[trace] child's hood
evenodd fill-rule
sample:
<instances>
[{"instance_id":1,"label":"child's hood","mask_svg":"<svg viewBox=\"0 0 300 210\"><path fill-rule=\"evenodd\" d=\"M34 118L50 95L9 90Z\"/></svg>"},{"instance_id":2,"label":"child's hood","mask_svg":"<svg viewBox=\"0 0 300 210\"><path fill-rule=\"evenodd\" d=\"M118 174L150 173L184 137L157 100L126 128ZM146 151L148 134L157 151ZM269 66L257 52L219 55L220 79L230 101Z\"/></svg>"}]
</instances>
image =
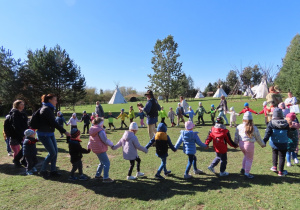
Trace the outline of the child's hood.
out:
<instances>
[{"instance_id":1,"label":"child's hood","mask_svg":"<svg viewBox=\"0 0 300 210\"><path fill-rule=\"evenodd\" d=\"M125 141L129 141L134 138L136 138L135 134L133 132L129 131L125 131L122 137Z\"/></svg>"},{"instance_id":2,"label":"child's hood","mask_svg":"<svg viewBox=\"0 0 300 210\"><path fill-rule=\"evenodd\" d=\"M185 130L181 130L182 135L186 138L183 139L193 139L195 135L197 135L198 132L191 131Z\"/></svg>"},{"instance_id":3,"label":"child's hood","mask_svg":"<svg viewBox=\"0 0 300 210\"><path fill-rule=\"evenodd\" d=\"M216 123L214 127L218 129L224 129L225 131L226 127L225 125Z\"/></svg>"},{"instance_id":4,"label":"child's hood","mask_svg":"<svg viewBox=\"0 0 300 210\"><path fill-rule=\"evenodd\" d=\"M95 125L91 127L89 131L89 135L94 137L95 136L99 133L98 132L102 130L102 128L100 126L96 125Z\"/></svg>"},{"instance_id":5,"label":"child's hood","mask_svg":"<svg viewBox=\"0 0 300 210\"><path fill-rule=\"evenodd\" d=\"M167 132L167 128L165 124L164 123L160 123L157 128L157 131L160 132Z\"/></svg>"},{"instance_id":6,"label":"child's hood","mask_svg":"<svg viewBox=\"0 0 300 210\"><path fill-rule=\"evenodd\" d=\"M270 122L272 122L272 124L275 128L282 129L287 128L285 127L289 126L288 122L287 121L283 119L275 120L274 119Z\"/></svg>"}]
</instances>

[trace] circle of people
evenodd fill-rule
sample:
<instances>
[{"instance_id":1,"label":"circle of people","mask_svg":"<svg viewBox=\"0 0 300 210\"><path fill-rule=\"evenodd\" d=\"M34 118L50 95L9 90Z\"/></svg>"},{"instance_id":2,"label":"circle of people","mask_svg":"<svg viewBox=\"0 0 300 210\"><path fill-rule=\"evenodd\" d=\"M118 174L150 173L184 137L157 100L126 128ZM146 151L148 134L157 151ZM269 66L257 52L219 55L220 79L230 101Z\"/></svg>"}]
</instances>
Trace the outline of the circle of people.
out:
<instances>
[{"instance_id":1,"label":"circle of people","mask_svg":"<svg viewBox=\"0 0 300 210\"><path fill-rule=\"evenodd\" d=\"M190 172L192 165L194 174L201 174L205 172L197 168L196 145L207 149L212 140L216 156L208 167L209 171L216 174L215 168L220 162L220 171L219 176L228 176L229 174L226 170L228 145L234 148L239 146L244 155L240 173L250 179L255 178L250 172L252 165L254 153L254 144L256 140L261 147L265 147L268 140L273 152L272 157L273 164L270 170L278 173L278 176L286 176L287 172L284 167L287 158L287 166L291 166L291 159L298 165L297 155L300 124L294 112L289 113L289 108L297 103L297 99L289 92L284 104L278 97L278 93L270 92L267 97L267 101L263 102L263 109L259 113L249 108L249 103L245 103L242 111L237 114L232 106L228 112L226 98L222 96L219 106L211 105L211 109L207 113L200 101L196 113L181 96L176 110L176 114L171 107L168 115L155 98L151 90L146 92L147 101L145 108L141 103L137 103L141 127L145 127L144 118L147 117L148 130L150 141L145 147L141 146L136 135L139 129L138 124L132 120L136 117L131 105L128 116L122 108L119 117L114 117L110 111L105 118L103 108L97 100L95 112L91 117L84 111L81 120L77 119L75 112L67 123L64 119L62 113L58 112L55 120L54 112L57 101L56 96L52 94L42 95L42 101L43 105L39 111L39 130L28 128L26 115L23 111L25 103L21 100L15 101L12 109L6 118L11 117L14 130L9 136L3 132L7 146L8 155L12 157L11 148L13 152L13 162L18 168L23 164L26 168L26 175L36 174L37 155L36 142L40 141L48 152L39 172L45 179L61 176L56 167L58 149L54 133L55 129L59 130L62 138L66 134L72 166L69 180L85 180L89 178L83 174L82 159L84 153L94 152L100 161L94 179L101 179L105 184L115 181L109 177L110 162L107 154L108 146L113 150L123 147L123 158L131 163L127 175L127 180L133 180L145 175L140 170L141 159L138 155L137 150L147 153L149 148L154 145L156 149L156 155L161 159L161 163L154 177L156 179L162 179L171 174L171 170L167 170L166 162L168 155L168 148L176 152L183 143L182 150L188 157L188 162L184 174L185 179L193 178ZM121 128L126 127L125 117L130 118L129 130L125 131L121 139L115 145L107 137L104 124L104 118L109 120L109 129L116 129L113 123L113 119L121 118ZM204 143L199 139L198 132L192 131L195 127L193 117L198 114L198 124L205 124L203 118L204 112L211 115L212 127ZM166 117L170 118L171 126L176 126L173 116L177 116L177 127L181 121L185 126L185 130L181 130L177 141L174 146L167 132ZM267 126L263 140L253 121L252 113L265 115L265 122ZM80 133L77 127L77 122L84 122L83 133L89 134L89 141L86 149L81 146ZM230 127L236 127L235 136L233 141L224 121L228 124L226 113L230 114ZM243 114L243 123L236 126L236 116ZM71 133L67 132L63 127L64 123L71 126ZM137 161L137 171L136 176L131 175ZM155 129L159 116L161 117L161 121ZM51 162L50 173L46 169ZM220 113L215 120L217 109ZM74 176L78 169L79 177ZM190 119L185 122L183 116ZM91 121L93 126L88 128ZM161 175L163 170L165 177Z\"/></svg>"}]
</instances>

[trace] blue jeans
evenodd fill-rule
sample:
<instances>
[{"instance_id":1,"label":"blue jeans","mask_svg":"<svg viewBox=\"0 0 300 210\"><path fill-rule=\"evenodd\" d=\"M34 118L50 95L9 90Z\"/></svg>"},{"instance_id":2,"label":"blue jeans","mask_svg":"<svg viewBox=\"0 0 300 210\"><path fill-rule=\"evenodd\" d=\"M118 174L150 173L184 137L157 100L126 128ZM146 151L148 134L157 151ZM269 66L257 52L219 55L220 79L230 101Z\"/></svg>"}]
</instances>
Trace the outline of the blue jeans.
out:
<instances>
[{"instance_id":1,"label":"blue jeans","mask_svg":"<svg viewBox=\"0 0 300 210\"><path fill-rule=\"evenodd\" d=\"M295 159L296 157L297 159L297 154L295 152L291 152L287 151L286 156L286 158L287 162L291 162L291 158Z\"/></svg>"},{"instance_id":2,"label":"blue jeans","mask_svg":"<svg viewBox=\"0 0 300 210\"><path fill-rule=\"evenodd\" d=\"M7 137L5 140L7 147L7 151L8 153L12 151L10 147L10 137Z\"/></svg>"},{"instance_id":3,"label":"blue jeans","mask_svg":"<svg viewBox=\"0 0 300 210\"><path fill-rule=\"evenodd\" d=\"M109 174L110 162L106 153L106 152L102 153L97 154L98 158L100 162L100 164L99 164L97 169L96 176L99 177L101 175L102 171L103 170L104 170L103 179L105 179L109 178Z\"/></svg>"},{"instance_id":4,"label":"blue jeans","mask_svg":"<svg viewBox=\"0 0 300 210\"><path fill-rule=\"evenodd\" d=\"M225 111L220 111L219 115L217 116L219 117L223 117L225 120L227 125L228 124L229 124L226 116L224 112Z\"/></svg>"},{"instance_id":5,"label":"blue jeans","mask_svg":"<svg viewBox=\"0 0 300 210\"><path fill-rule=\"evenodd\" d=\"M51 167L50 171L56 171L56 165L58 149L57 148L57 143L54 134L52 135L54 136L43 136L39 135L38 138L41 143L42 141L42 143L47 151L48 151L48 154L45 159L42 165L41 170L42 171L46 171L47 169L48 164L51 162Z\"/></svg>"},{"instance_id":6,"label":"blue jeans","mask_svg":"<svg viewBox=\"0 0 300 210\"><path fill-rule=\"evenodd\" d=\"M164 170L165 174L167 172L166 165L166 157L161 157L161 165L160 165L156 174L156 175L160 175L161 171Z\"/></svg>"},{"instance_id":7,"label":"blue jeans","mask_svg":"<svg viewBox=\"0 0 300 210\"><path fill-rule=\"evenodd\" d=\"M198 170L197 169L197 166L196 165L197 159L195 155L188 155L188 163L186 168L185 175L188 175L191 167L193 164L194 171Z\"/></svg>"}]
</instances>

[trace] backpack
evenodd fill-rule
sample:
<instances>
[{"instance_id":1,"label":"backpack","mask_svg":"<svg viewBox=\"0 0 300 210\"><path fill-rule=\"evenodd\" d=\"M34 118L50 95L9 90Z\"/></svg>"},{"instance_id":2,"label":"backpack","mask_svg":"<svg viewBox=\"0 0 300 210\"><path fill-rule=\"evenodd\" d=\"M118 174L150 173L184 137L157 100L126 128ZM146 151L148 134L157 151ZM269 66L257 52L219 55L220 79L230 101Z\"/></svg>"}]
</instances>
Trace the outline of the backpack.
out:
<instances>
[{"instance_id":1,"label":"backpack","mask_svg":"<svg viewBox=\"0 0 300 210\"><path fill-rule=\"evenodd\" d=\"M6 118L4 122L4 131L7 137L11 137L15 131L13 126L13 122L12 115L14 114L7 115L10 116Z\"/></svg>"},{"instance_id":2,"label":"backpack","mask_svg":"<svg viewBox=\"0 0 300 210\"><path fill-rule=\"evenodd\" d=\"M29 127L33 129L39 129L40 125L40 112L41 108L39 109L35 112L32 114L32 117L30 121L29 122Z\"/></svg>"}]
</instances>

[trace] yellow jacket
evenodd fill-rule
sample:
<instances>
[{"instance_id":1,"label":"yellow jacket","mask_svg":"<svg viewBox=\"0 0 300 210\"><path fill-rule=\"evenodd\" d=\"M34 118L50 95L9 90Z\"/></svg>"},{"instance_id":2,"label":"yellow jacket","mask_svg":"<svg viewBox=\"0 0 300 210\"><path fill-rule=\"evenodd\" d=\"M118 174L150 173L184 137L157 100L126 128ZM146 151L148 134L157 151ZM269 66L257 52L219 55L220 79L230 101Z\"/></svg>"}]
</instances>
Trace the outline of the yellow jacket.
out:
<instances>
[{"instance_id":1,"label":"yellow jacket","mask_svg":"<svg viewBox=\"0 0 300 210\"><path fill-rule=\"evenodd\" d=\"M124 113L119 113L121 114L117 117L117 119L120 118L122 118L120 119L124 121L126 116L128 119L128 115L127 114L123 112Z\"/></svg>"}]
</instances>

